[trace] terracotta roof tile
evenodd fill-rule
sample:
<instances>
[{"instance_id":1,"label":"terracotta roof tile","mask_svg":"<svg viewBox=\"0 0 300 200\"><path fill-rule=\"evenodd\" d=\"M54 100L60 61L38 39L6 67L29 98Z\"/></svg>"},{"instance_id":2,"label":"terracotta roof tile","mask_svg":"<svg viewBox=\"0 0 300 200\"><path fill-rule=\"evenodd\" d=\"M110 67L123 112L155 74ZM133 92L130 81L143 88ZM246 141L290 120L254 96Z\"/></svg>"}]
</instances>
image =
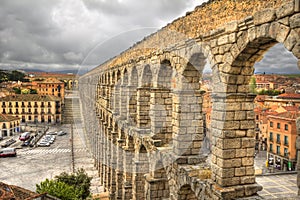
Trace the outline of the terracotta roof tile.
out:
<instances>
[{"instance_id":1,"label":"terracotta roof tile","mask_svg":"<svg viewBox=\"0 0 300 200\"><path fill-rule=\"evenodd\" d=\"M19 118L14 116L2 114L0 114L0 122L9 122L19 120Z\"/></svg>"}]
</instances>

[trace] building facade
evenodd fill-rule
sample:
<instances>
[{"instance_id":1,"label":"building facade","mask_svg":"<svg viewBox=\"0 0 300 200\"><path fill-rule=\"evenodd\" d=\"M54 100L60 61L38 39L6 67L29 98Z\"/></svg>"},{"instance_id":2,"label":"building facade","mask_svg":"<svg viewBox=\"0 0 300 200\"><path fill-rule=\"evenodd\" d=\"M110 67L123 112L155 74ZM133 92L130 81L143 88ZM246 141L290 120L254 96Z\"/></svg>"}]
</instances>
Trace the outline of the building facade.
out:
<instances>
[{"instance_id":1,"label":"building facade","mask_svg":"<svg viewBox=\"0 0 300 200\"><path fill-rule=\"evenodd\" d=\"M47 79L39 81L34 81L32 82L33 86L33 89L36 89L38 94L43 95L52 95L61 98L62 102L64 102L65 92L65 83L55 78L47 78Z\"/></svg>"},{"instance_id":2,"label":"building facade","mask_svg":"<svg viewBox=\"0 0 300 200\"><path fill-rule=\"evenodd\" d=\"M283 113L274 114L268 116L268 159L274 162L274 167L283 170L294 170L297 161L296 144L297 132L296 123L296 119L300 116L300 112L285 112Z\"/></svg>"},{"instance_id":3,"label":"building facade","mask_svg":"<svg viewBox=\"0 0 300 200\"><path fill-rule=\"evenodd\" d=\"M20 118L22 123L61 123L61 99L58 97L50 95L28 94L24 94L22 95L13 95L4 97L0 99L0 104L1 106L0 113L18 117Z\"/></svg>"},{"instance_id":4,"label":"building facade","mask_svg":"<svg viewBox=\"0 0 300 200\"><path fill-rule=\"evenodd\" d=\"M19 132L20 132L20 118L13 116L6 115L2 114L0 114L0 137L4 138L8 136L12 136Z\"/></svg>"}]
</instances>

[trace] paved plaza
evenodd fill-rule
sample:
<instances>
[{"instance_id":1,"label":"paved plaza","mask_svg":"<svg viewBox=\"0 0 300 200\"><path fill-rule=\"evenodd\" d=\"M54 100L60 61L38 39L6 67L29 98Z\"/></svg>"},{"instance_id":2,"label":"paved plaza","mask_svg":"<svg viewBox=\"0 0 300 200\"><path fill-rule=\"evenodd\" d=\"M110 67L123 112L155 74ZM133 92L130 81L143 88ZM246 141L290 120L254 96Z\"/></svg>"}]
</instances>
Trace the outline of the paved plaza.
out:
<instances>
[{"instance_id":1,"label":"paved plaza","mask_svg":"<svg viewBox=\"0 0 300 200\"><path fill-rule=\"evenodd\" d=\"M266 199L282 198L289 197L296 197L298 192L297 184L296 183L297 175L295 174L284 174L286 175L281 175L261 176L257 176L256 179L258 183L259 184L263 186L263 190L260 192L258 194Z\"/></svg>"}]
</instances>

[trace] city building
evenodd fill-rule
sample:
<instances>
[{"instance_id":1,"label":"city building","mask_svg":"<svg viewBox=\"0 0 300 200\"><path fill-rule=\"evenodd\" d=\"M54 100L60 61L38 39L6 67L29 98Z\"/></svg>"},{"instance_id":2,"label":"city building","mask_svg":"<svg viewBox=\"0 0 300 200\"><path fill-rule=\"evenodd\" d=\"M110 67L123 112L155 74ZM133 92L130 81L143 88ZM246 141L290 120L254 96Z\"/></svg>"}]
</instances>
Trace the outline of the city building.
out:
<instances>
[{"instance_id":1,"label":"city building","mask_svg":"<svg viewBox=\"0 0 300 200\"><path fill-rule=\"evenodd\" d=\"M277 96L267 98L263 101L266 103L264 103L266 107L277 106L295 106L300 107L300 94L289 94L285 93Z\"/></svg>"},{"instance_id":2,"label":"city building","mask_svg":"<svg viewBox=\"0 0 300 200\"><path fill-rule=\"evenodd\" d=\"M3 98L0 98L0 103L1 107L0 112L2 114L6 114L18 117L20 118L22 123L61 123L61 98L51 95L27 94L23 94L21 95L13 95L7 96Z\"/></svg>"},{"instance_id":3,"label":"city building","mask_svg":"<svg viewBox=\"0 0 300 200\"><path fill-rule=\"evenodd\" d=\"M300 115L300 111L292 112L284 112L270 115L266 118L268 119L267 125L268 131L268 159L273 161L276 168L283 170L294 170L297 161L296 152L296 141L297 135L296 120Z\"/></svg>"},{"instance_id":4,"label":"city building","mask_svg":"<svg viewBox=\"0 0 300 200\"><path fill-rule=\"evenodd\" d=\"M46 79L42 79L39 81L33 81L32 83L33 87L32 88L37 90L37 93L41 95L51 95L56 96L61 98L62 102L64 101L65 93L65 83L55 78L48 78Z\"/></svg>"},{"instance_id":5,"label":"city building","mask_svg":"<svg viewBox=\"0 0 300 200\"><path fill-rule=\"evenodd\" d=\"M12 136L16 133L20 132L20 118L13 116L2 114L0 114L0 137L4 138L8 136Z\"/></svg>"},{"instance_id":6,"label":"city building","mask_svg":"<svg viewBox=\"0 0 300 200\"><path fill-rule=\"evenodd\" d=\"M59 73L43 72L28 72L28 74L27 78L32 81L34 81L40 79L54 78L59 80L65 83L65 89L67 90L78 89L78 76L75 74L70 73L66 74Z\"/></svg>"}]
</instances>

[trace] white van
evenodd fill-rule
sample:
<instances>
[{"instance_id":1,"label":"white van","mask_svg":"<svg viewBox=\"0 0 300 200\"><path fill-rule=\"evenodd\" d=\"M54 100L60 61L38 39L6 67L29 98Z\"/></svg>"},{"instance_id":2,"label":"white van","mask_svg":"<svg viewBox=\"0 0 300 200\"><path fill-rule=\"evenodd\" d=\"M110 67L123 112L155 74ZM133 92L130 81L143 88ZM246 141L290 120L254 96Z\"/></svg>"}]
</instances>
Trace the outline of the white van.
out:
<instances>
[{"instance_id":1,"label":"white van","mask_svg":"<svg viewBox=\"0 0 300 200\"><path fill-rule=\"evenodd\" d=\"M0 150L0 157L10 157L18 155L16 153L16 149L14 148L4 148Z\"/></svg>"}]
</instances>

